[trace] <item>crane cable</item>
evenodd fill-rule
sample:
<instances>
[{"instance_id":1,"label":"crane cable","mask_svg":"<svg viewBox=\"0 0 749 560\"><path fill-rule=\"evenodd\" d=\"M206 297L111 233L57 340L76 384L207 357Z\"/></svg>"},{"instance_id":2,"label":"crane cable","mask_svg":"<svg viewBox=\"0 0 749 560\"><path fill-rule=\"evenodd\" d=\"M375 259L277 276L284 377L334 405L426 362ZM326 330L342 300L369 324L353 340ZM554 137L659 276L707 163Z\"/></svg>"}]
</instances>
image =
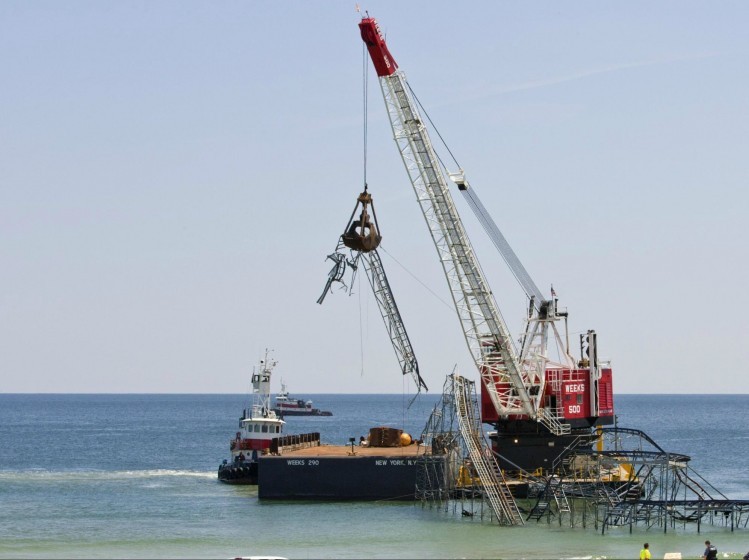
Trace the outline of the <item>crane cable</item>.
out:
<instances>
[{"instance_id":1,"label":"crane cable","mask_svg":"<svg viewBox=\"0 0 749 560\"><path fill-rule=\"evenodd\" d=\"M367 152L368 120L368 75L367 52L365 44L362 45L363 63L362 67L363 69L363 180L365 192L367 188Z\"/></svg>"},{"instance_id":2,"label":"crane cable","mask_svg":"<svg viewBox=\"0 0 749 560\"><path fill-rule=\"evenodd\" d=\"M447 302L441 297L424 282L403 264L382 245L381 244L379 248L392 259L396 263L425 289L433 296L439 301L447 308L451 311L454 311L454 306Z\"/></svg>"},{"instance_id":3,"label":"crane cable","mask_svg":"<svg viewBox=\"0 0 749 560\"><path fill-rule=\"evenodd\" d=\"M364 43L362 46L362 61L363 93L363 176L364 190L367 191L367 133L368 111L368 80L367 51ZM360 352L361 367L360 374L363 378L365 369L364 356L364 335L362 303L361 276L359 278L358 300L359 306Z\"/></svg>"},{"instance_id":4,"label":"crane cable","mask_svg":"<svg viewBox=\"0 0 749 560\"><path fill-rule=\"evenodd\" d=\"M545 299L508 242L495 223L493 219L481 202L475 190L471 189L462 191L469 206L504 260L518 283L526 293L529 300L533 300L535 309L539 309L541 302ZM426 110L409 84L406 83L409 91L420 109L439 138L442 144L448 152L458 169L463 170ZM442 168L449 174L449 170L436 150L434 152Z\"/></svg>"},{"instance_id":5,"label":"crane cable","mask_svg":"<svg viewBox=\"0 0 749 560\"><path fill-rule=\"evenodd\" d=\"M450 155L457 168L462 169L456 158L452 152L426 110L413 90L408 82L406 82L409 91L424 115L425 115L433 130L435 131L441 142ZM447 171L448 169L435 149L435 154L443 168Z\"/></svg>"}]
</instances>

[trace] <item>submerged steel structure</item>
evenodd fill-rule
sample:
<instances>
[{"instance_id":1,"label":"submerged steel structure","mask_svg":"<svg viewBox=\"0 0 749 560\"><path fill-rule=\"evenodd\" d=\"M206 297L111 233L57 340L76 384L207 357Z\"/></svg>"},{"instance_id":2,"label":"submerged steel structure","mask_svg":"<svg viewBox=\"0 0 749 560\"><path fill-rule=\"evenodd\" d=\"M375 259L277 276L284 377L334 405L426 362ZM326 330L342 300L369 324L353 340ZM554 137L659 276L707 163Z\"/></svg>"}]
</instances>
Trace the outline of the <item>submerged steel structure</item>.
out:
<instances>
[{"instance_id":1,"label":"submerged steel structure","mask_svg":"<svg viewBox=\"0 0 749 560\"><path fill-rule=\"evenodd\" d=\"M572 526L591 523L603 533L616 527L658 529L667 532L681 527L695 526L699 533L703 525L722 525L731 529L746 528L749 523L749 500L731 500L690 466L690 457L681 453L667 451L641 430L617 427L601 429L593 449L582 446L565 450L552 470L544 475L545 485L535 489L535 501L530 509L529 518L567 523Z\"/></svg>"},{"instance_id":2,"label":"submerged steel structure","mask_svg":"<svg viewBox=\"0 0 749 560\"><path fill-rule=\"evenodd\" d=\"M734 500L727 497L690 466L690 457L681 453L667 451L641 430L620 427L600 429L593 439L580 436L570 445L558 451L558 455L548 468L529 472L517 465L506 470L498 467L508 460L491 451L488 445L475 442L480 439L476 430L464 430L473 418L469 408L476 408L476 397L464 379L453 374L447 377L441 399L432 412L421 437L433 454L420 459L415 496L424 506L435 507L466 519L490 519L502 525L514 525L531 522L589 528L602 531L643 529L666 532L692 527L699 531L705 526L720 526L734 530L749 527L749 500ZM481 463L495 465L498 481L510 493L522 522L504 514L493 503L492 495L496 482L482 474ZM484 459L477 462L476 448L480 449ZM446 459L438 464L434 462L440 456Z\"/></svg>"}]
</instances>

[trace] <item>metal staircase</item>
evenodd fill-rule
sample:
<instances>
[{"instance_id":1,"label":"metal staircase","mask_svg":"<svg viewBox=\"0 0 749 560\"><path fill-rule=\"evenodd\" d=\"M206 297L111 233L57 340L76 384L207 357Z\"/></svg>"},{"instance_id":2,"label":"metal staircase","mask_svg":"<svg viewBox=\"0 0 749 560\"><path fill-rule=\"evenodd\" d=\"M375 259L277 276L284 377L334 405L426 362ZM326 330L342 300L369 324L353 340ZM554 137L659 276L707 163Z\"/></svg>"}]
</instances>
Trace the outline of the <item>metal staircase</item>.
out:
<instances>
[{"instance_id":1,"label":"metal staircase","mask_svg":"<svg viewBox=\"0 0 749 560\"><path fill-rule=\"evenodd\" d=\"M575 451L582 446L591 443L591 439L589 434L582 434L578 436L568 444L552 463L550 471L551 473L564 475L569 473L572 469L572 465L575 458Z\"/></svg>"},{"instance_id":2,"label":"metal staircase","mask_svg":"<svg viewBox=\"0 0 749 560\"><path fill-rule=\"evenodd\" d=\"M491 454L486 454L482 444L484 440L477 414L477 402L475 396L474 383L458 375L453 375L453 391L459 427L471 460L481 482L483 491L499 523L503 525L522 525L524 522L517 505L496 462Z\"/></svg>"},{"instance_id":3,"label":"metal staircase","mask_svg":"<svg viewBox=\"0 0 749 560\"><path fill-rule=\"evenodd\" d=\"M553 475L550 479L549 488L557 506L557 511L560 513L567 513L571 511L571 509L564 489L563 480L559 477Z\"/></svg>"},{"instance_id":4,"label":"metal staircase","mask_svg":"<svg viewBox=\"0 0 749 560\"><path fill-rule=\"evenodd\" d=\"M552 409L544 407L538 410L537 419L542 424L552 433L557 436L562 435L567 435L571 433L571 428L569 424L559 421L563 417L560 409Z\"/></svg>"},{"instance_id":5,"label":"metal staircase","mask_svg":"<svg viewBox=\"0 0 749 560\"><path fill-rule=\"evenodd\" d=\"M560 514L572 512L564 487L564 483L562 478L553 474L547 480L545 487L539 494L536 503L531 510L527 518L528 520L532 519L539 520L549 512L553 501L556 506L556 512Z\"/></svg>"},{"instance_id":6,"label":"metal staircase","mask_svg":"<svg viewBox=\"0 0 749 560\"><path fill-rule=\"evenodd\" d=\"M540 495L538 500L531 510L527 518L527 520L533 519L539 521L549 510L550 506L550 502L546 499L541 496Z\"/></svg>"}]
</instances>

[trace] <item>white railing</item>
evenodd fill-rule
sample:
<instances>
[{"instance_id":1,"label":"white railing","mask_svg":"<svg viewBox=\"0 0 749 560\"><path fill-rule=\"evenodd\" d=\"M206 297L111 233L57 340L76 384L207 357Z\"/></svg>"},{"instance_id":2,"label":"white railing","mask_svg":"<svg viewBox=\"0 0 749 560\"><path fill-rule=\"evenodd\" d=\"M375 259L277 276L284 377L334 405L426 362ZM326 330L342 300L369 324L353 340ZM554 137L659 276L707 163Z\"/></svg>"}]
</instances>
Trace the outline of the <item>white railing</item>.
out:
<instances>
[{"instance_id":1,"label":"white railing","mask_svg":"<svg viewBox=\"0 0 749 560\"><path fill-rule=\"evenodd\" d=\"M505 525L522 525L524 522L517 505L491 453L486 453L482 445L483 435L476 420L478 416L475 410L475 401L472 397L472 391L473 383L458 375L453 375L453 393L459 427L474 467L480 479L484 493L499 523Z\"/></svg>"},{"instance_id":2,"label":"white railing","mask_svg":"<svg viewBox=\"0 0 749 560\"><path fill-rule=\"evenodd\" d=\"M566 435L571 433L571 428L569 424L561 422L562 414L562 408L553 408L545 407L539 409L537 417L538 421L546 427L555 435Z\"/></svg>"}]
</instances>

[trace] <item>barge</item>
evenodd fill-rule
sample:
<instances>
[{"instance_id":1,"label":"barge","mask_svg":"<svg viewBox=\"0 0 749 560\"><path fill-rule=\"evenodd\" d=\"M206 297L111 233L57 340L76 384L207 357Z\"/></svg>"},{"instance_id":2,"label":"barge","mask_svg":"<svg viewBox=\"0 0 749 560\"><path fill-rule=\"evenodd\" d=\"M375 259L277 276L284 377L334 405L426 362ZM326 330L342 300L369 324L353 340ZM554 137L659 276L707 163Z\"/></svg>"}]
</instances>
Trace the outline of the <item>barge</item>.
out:
<instances>
[{"instance_id":1,"label":"barge","mask_svg":"<svg viewBox=\"0 0 749 560\"><path fill-rule=\"evenodd\" d=\"M415 499L415 491L419 469L423 469L423 458L431 455L429 450L418 444L401 447L361 447L352 442L349 446L324 445L285 452L281 455L265 455L258 460L258 498L272 500L361 500L365 501L388 500L410 501ZM439 468L444 469L443 461Z\"/></svg>"}]
</instances>

